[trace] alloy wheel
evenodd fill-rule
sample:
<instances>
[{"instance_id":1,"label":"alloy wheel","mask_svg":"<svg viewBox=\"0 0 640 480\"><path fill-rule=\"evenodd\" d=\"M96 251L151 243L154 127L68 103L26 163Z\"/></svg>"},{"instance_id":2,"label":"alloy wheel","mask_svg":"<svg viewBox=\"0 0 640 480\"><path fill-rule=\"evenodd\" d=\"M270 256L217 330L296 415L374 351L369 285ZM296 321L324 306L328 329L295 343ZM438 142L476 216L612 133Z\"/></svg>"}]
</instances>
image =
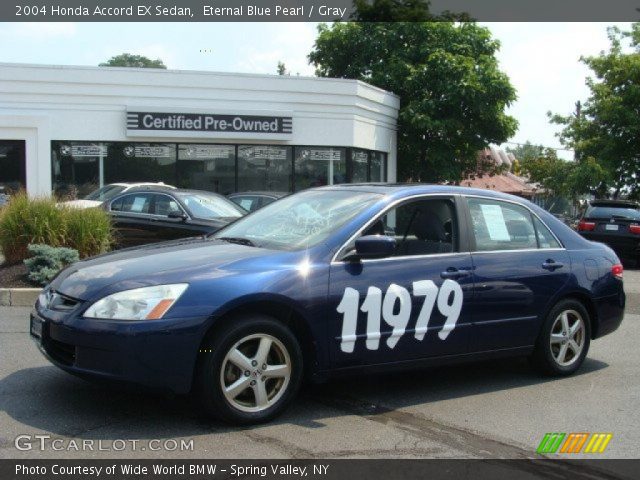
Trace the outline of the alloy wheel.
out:
<instances>
[{"instance_id":1,"label":"alloy wheel","mask_svg":"<svg viewBox=\"0 0 640 480\"><path fill-rule=\"evenodd\" d=\"M243 338L232 346L227 353L223 361L220 376L221 388L226 399L232 407L245 412L262 412L277 403L284 394L290 382L292 366L289 353L283 343L273 336L266 334L253 334Z\"/></svg>"},{"instance_id":2,"label":"alloy wheel","mask_svg":"<svg viewBox=\"0 0 640 480\"><path fill-rule=\"evenodd\" d=\"M555 362L560 366L565 367L570 366L579 359L584 348L585 342L586 329L584 320L581 314L575 310L565 310L558 315L555 320L551 329L550 342L551 352Z\"/></svg>"}]
</instances>

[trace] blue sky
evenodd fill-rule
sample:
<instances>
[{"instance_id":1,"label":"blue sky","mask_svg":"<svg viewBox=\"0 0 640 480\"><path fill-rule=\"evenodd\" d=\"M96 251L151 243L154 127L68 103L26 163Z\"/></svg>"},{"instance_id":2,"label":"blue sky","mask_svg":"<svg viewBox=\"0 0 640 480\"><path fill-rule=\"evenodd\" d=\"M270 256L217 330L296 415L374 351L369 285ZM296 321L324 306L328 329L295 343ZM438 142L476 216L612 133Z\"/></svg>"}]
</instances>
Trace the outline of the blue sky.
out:
<instances>
[{"instance_id":1,"label":"blue sky","mask_svg":"<svg viewBox=\"0 0 640 480\"><path fill-rule=\"evenodd\" d=\"M278 60L284 61L293 74L313 75L313 68L307 64L306 56L311 49L316 35L316 25L311 23L15 23L0 23L0 62L95 65L125 51L162 59L169 68L236 72L275 73ZM593 55L609 47L605 28L610 24L595 23L496 23L486 24L503 45L498 56L502 67L518 91L518 101L509 109L521 125L512 142L530 141L552 147L561 147L555 135L557 127L548 123L546 114L549 110L565 114L573 111L576 100L584 100L588 94L584 78L590 73L579 61L580 55ZM572 158L571 152L558 151L563 158ZM617 24L627 30L631 24Z\"/></svg>"}]
</instances>

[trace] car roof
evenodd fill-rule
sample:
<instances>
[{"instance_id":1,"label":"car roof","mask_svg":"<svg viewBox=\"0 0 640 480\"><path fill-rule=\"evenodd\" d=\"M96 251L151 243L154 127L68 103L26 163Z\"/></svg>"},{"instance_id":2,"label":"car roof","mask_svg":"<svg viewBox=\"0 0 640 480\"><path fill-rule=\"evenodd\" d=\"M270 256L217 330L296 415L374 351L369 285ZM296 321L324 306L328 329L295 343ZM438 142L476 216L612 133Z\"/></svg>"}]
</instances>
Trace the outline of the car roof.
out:
<instances>
[{"instance_id":1,"label":"car roof","mask_svg":"<svg viewBox=\"0 0 640 480\"><path fill-rule=\"evenodd\" d=\"M117 196L121 196L127 194L143 192L150 193L162 193L185 194L207 194L217 196L224 198L224 196L215 192L207 191L203 190L187 189L181 189L173 187L160 185L149 185L143 186L134 187L124 192Z\"/></svg>"},{"instance_id":2,"label":"car roof","mask_svg":"<svg viewBox=\"0 0 640 480\"><path fill-rule=\"evenodd\" d=\"M246 195L251 195L268 196L272 197L279 198L286 196L290 194L290 192L272 191L245 191L243 192L235 192L228 195L228 197Z\"/></svg>"},{"instance_id":3,"label":"car roof","mask_svg":"<svg viewBox=\"0 0 640 480\"><path fill-rule=\"evenodd\" d=\"M381 194L400 198L414 195L427 194L452 194L478 196L522 202L526 200L521 197L491 190L448 185L417 183L356 183L352 184L343 184L320 187L316 188L319 190L347 190Z\"/></svg>"},{"instance_id":4,"label":"car roof","mask_svg":"<svg viewBox=\"0 0 640 480\"><path fill-rule=\"evenodd\" d=\"M638 203L630 200L613 200L603 199L601 200L593 200L589 202L590 206L614 207L625 208L637 208L639 207Z\"/></svg>"},{"instance_id":5,"label":"car roof","mask_svg":"<svg viewBox=\"0 0 640 480\"><path fill-rule=\"evenodd\" d=\"M171 189L175 189L176 187L166 184L162 182L113 182L104 186L121 186L125 187L134 188L145 186L155 186L166 187Z\"/></svg>"}]
</instances>

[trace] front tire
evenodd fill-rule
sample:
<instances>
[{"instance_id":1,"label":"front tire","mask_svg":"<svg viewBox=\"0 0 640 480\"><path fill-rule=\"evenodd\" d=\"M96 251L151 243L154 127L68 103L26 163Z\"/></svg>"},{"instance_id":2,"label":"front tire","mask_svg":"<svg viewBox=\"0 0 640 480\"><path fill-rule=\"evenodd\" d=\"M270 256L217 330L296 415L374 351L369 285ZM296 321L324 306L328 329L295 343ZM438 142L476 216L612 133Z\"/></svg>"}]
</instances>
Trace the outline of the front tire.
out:
<instances>
[{"instance_id":1,"label":"front tire","mask_svg":"<svg viewBox=\"0 0 640 480\"><path fill-rule=\"evenodd\" d=\"M303 368L303 358L299 343L289 328L271 317L259 315L235 317L231 323L219 330L214 330L204 342L200 352L195 382L196 392L205 413L229 423L244 425L266 422L281 414L295 396L301 384Z\"/></svg>"},{"instance_id":2,"label":"front tire","mask_svg":"<svg viewBox=\"0 0 640 480\"><path fill-rule=\"evenodd\" d=\"M589 314L582 303L573 299L566 299L559 302L554 306L547 316L541 330L531 359L535 367L544 374L556 376L565 376L573 374L582 364L588 352L591 334Z\"/></svg>"}]
</instances>

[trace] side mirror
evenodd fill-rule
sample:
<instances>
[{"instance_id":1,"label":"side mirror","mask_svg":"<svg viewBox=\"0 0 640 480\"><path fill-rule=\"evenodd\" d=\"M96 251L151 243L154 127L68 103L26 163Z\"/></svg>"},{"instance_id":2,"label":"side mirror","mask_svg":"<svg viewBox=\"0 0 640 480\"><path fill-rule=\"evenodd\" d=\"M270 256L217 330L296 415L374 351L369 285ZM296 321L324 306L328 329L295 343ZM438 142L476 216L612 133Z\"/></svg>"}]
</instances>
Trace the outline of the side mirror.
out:
<instances>
[{"instance_id":1,"label":"side mirror","mask_svg":"<svg viewBox=\"0 0 640 480\"><path fill-rule=\"evenodd\" d=\"M173 219L179 219L183 221L184 221L187 219L187 215L182 212L178 211L172 211L167 214L168 218Z\"/></svg>"},{"instance_id":2,"label":"side mirror","mask_svg":"<svg viewBox=\"0 0 640 480\"><path fill-rule=\"evenodd\" d=\"M383 235L367 235L357 239L355 242L355 256L358 258L382 258L390 256L395 252L396 246L396 242L395 238Z\"/></svg>"}]
</instances>

